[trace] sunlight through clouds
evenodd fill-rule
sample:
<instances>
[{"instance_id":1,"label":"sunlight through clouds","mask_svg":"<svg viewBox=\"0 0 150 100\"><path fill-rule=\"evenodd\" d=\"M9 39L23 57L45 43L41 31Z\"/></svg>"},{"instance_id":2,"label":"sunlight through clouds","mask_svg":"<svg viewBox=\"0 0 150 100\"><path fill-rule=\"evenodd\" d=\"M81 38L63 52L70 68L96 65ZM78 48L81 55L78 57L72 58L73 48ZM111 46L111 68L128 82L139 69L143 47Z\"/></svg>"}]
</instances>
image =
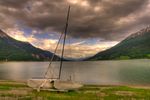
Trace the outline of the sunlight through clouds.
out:
<instances>
[{"instance_id":1,"label":"sunlight through clouds","mask_svg":"<svg viewBox=\"0 0 150 100\"><path fill-rule=\"evenodd\" d=\"M72 4L77 5L84 7L89 7L90 6L88 1L84 0L68 0L66 1Z\"/></svg>"},{"instance_id":2,"label":"sunlight through clouds","mask_svg":"<svg viewBox=\"0 0 150 100\"><path fill-rule=\"evenodd\" d=\"M68 58L82 58L91 56L97 53L97 52L105 50L117 44L119 42L115 41L110 41L106 42L104 41L102 42L100 41L93 44L89 44L85 43L88 41L85 40L83 41L81 41L68 44L68 43L66 44L65 49L65 54L64 56ZM40 39L35 38L33 34L37 33L37 31L32 31L32 34L28 35L30 36L25 36L25 33L22 31L21 31L17 28L13 29L9 29L4 31L9 34L9 35L17 40L18 40L31 43L33 45L38 48L39 48L49 51L54 52L56 45L58 41L57 39L48 39L38 38ZM60 44L58 50L57 55L61 56L62 44Z\"/></svg>"},{"instance_id":3,"label":"sunlight through clouds","mask_svg":"<svg viewBox=\"0 0 150 100\"><path fill-rule=\"evenodd\" d=\"M31 35L27 37L23 34L26 34L24 32L19 30L20 29L14 28L16 29L8 29L4 31L7 33L13 38L17 40L20 40L21 41L33 43L37 41L37 39L33 37L32 33Z\"/></svg>"}]
</instances>

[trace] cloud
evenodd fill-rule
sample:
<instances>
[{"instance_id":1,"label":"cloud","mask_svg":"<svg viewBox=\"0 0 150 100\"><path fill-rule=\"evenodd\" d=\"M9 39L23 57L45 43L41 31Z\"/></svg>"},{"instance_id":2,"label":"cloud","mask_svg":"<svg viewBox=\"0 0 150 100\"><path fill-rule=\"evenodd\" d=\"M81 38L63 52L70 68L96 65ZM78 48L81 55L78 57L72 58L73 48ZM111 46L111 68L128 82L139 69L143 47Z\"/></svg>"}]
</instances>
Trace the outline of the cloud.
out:
<instances>
[{"instance_id":1,"label":"cloud","mask_svg":"<svg viewBox=\"0 0 150 100\"><path fill-rule=\"evenodd\" d=\"M114 42L110 41L105 42L103 41L104 42L100 41L94 44L88 45L90 44L84 44L84 42L78 42L73 44L75 45L67 45L65 49L65 55L66 57L75 58L83 58L95 55L97 53L100 51L106 50L107 49L117 44L119 42L115 41L112 41Z\"/></svg>"},{"instance_id":2,"label":"cloud","mask_svg":"<svg viewBox=\"0 0 150 100\"><path fill-rule=\"evenodd\" d=\"M1 28L6 29L9 27L19 26L20 27L29 27L34 29L35 30L40 30L44 32L46 31L49 32L57 32L61 33L64 28L65 19L66 15L67 7L69 5L71 5L71 12L69 30L69 35L75 38L92 38L99 37L103 38L107 40L120 40L124 38L127 34L128 31L137 27L135 24L139 23L138 24L138 27L143 27L143 25L148 25L149 23L149 16L150 16L146 10L148 10L149 3L148 1L150 0L41 0L1 0L0 3L0 20L2 20L1 24L0 25ZM141 13L145 13L143 12L147 13L140 17L139 19L138 15ZM128 17L132 15L133 18ZM134 17L137 20L133 20Z\"/></svg>"},{"instance_id":3,"label":"cloud","mask_svg":"<svg viewBox=\"0 0 150 100\"><path fill-rule=\"evenodd\" d=\"M107 49L116 44L123 39L129 35L145 27L150 24L150 0L0 0L0 28L2 29L11 36L18 40L27 41L31 43L35 46L47 50L54 51L54 47L55 47L61 32L64 30L64 26L66 21L66 16L68 5L71 5L71 11L70 16L68 33L68 37L72 39L71 44L73 45L69 46L67 41L66 50L66 55L69 56L70 48L73 56L76 57L81 57L90 56L100 51ZM60 55L60 48L58 53ZM72 41L74 40L80 40L78 41Z\"/></svg>"},{"instance_id":4,"label":"cloud","mask_svg":"<svg viewBox=\"0 0 150 100\"><path fill-rule=\"evenodd\" d=\"M73 43L67 43L65 47L65 51L64 55L65 57L74 58L82 58L86 57L91 56L100 51L106 50L107 49L117 44L119 42L115 41L103 41L95 40L95 42L91 43L86 42L88 41L82 40L75 40L73 41L71 42ZM58 39L50 39L38 38L38 39L33 35L32 34L27 36L24 35L27 34L22 31L16 28L14 29L9 29L4 31L7 33L9 33L9 35L17 40L20 40L25 42L29 42L36 47L39 48L53 52L54 52L56 46L58 41ZM62 48L62 44L60 44L56 53L57 55L61 56ZM33 32L34 34L34 31Z\"/></svg>"},{"instance_id":5,"label":"cloud","mask_svg":"<svg viewBox=\"0 0 150 100\"><path fill-rule=\"evenodd\" d=\"M34 37L32 34L27 37L26 35L25 37L25 33L22 31L21 31L17 28L12 28L14 29L9 29L5 30L5 34L6 33L10 34L8 35L17 40L25 41L24 42L36 43L38 40L35 38Z\"/></svg>"}]
</instances>

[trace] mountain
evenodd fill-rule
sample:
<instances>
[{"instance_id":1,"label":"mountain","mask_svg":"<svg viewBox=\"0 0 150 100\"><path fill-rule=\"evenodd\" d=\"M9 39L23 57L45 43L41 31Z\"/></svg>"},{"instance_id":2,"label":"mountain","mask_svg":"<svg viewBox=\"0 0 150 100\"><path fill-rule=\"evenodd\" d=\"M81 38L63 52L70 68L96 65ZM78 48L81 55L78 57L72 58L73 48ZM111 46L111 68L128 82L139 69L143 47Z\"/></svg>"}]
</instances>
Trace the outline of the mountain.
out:
<instances>
[{"instance_id":1,"label":"mountain","mask_svg":"<svg viewBox=\"0 0 150 100\"><path fill-rule=\"evenodd\" d=\"M104 60L121 59L135 59L150 58L150 27L147 27L131 35L125 39L115 46L111 48L104 51L98 53L94 56L88 59L89 60Z\"/></svg>"},{"instance_id":2,"label":"mountain","mask_svg":"<svg viewBox=\"0 0 150 100\"><path fill-rule=\"evenodd\" d=\"M1 30L0 31L0 61L6 60L13 61L38 61L49 60L52 56L54 54L48 51L43 50L35 47L30 44L31 43L19 41L14 39L5 33ZM54 60L58 60L60 59L59 57L55 55Z\"/></svg>"}]
</instances>

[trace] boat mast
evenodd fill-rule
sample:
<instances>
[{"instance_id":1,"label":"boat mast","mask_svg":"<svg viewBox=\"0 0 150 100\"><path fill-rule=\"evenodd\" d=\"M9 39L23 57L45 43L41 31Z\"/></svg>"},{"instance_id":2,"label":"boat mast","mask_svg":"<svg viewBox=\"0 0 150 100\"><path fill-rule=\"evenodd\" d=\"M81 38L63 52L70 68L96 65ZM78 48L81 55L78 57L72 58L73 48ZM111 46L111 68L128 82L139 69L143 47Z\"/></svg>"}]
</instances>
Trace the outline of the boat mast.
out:
<instances>
[{"instance_id":1,"label":"boat mast","mask_svg":"<svg viewBox=\"0 0 150 100\"><path fill-rule=\"evenodd\" d=\"M62 70L62 66L63 62L64 58L63 60L64 56L64 51L66 40L66 36L68 29L68 25L70 12L70 5L68 8L67 18L64 32L64 37L62 50L61 57L60 67L59 72L59 78L60 80Z\"/></svg>"}]
</instances>

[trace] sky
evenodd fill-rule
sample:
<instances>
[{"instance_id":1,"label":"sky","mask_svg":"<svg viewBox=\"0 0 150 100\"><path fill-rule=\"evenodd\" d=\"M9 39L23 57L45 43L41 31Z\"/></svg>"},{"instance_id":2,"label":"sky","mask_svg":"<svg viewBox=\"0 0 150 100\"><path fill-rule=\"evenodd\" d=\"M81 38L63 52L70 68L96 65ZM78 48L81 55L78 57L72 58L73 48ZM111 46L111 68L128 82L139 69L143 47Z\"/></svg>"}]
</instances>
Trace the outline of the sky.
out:
<instances>
[{"instance_id":1,"label":"sky","mask_svg":"<svg viewBox=\"0 0 150 100\"><path fill-rule=\"evenodd\" d=\"M0 0L0 29L1 29L12 37L18 40L29 42L33 45L39 48L53 52L56 45L61 34L64 29L66 19L66 15L69 4L71 6L71 10L69 22L69 26L68 30L67 37L65 52L65 57L80 58L91 56L99 52L107 49L115 45L128 36L149 25L150 23L150 0ZM57 54L59 55L60 51L60 47Z\"/></svg>"}]
</instances>

